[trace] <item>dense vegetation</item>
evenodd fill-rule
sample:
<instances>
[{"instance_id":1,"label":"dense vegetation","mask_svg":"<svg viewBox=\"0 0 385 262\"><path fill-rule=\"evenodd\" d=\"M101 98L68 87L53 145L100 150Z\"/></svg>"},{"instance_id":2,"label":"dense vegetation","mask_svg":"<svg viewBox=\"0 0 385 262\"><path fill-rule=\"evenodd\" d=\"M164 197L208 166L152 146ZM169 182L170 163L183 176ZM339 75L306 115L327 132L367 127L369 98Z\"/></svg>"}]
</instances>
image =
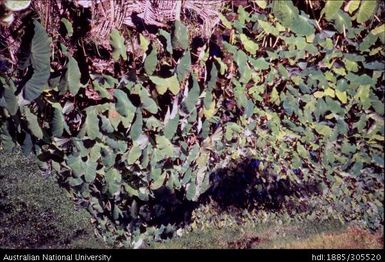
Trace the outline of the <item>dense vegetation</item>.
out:
<instances>
[{"instance_id":1,"label":"dense vegetation","mask_svg":"<svg viewBox=\"0 0 385 262\"><path fill-rule=\"evenodd\" d=\"M26 13L19 27L10 33L19 38L20 47L17 56L17 68L4 63L0 78L1 146L9 150L19 144L25 154L34 153L41 168L48 174L52 174L77 202L91 213L98 229L107 241L118 246L140 246L144 240L160 239L169 236L190 220L195 203L212 199L222 207L234 206L248 210L289 207L289 215L295 215L298 210L316 208L321 201L328 204L309 215L314 217L332 215L343 221L357 220L366 227L377 229L383 225L384 169L384 61L384 25L380 23L384 16L384 4L376 1L261 1L245 1L245 5L227 5L220 16L221 22L209 40L201 37L192 23L184 23L178 20L167 28L111 30L109 46L92 40L78 24L88 11L69 3L62 17L60 34L48 34L35 12Z\"/></svg>"},{"instance_id":2,"label":"dense vegetation","mask_svg":"<svg viewBox=\"0 0 385 262\"><path fill-rule=\"evenodd\" d=\"M0 188L0 248L93 248L111 248L92 235L92 225L89 223L91 216L86 210L78 208L74 210L75 206L56 182L52 176L42 177L32 157L26 158L20 151L13 153L5 153L0 151L0 181L4 186ZM284 217L269 217L269 219L257 218L256 214L242 215L231 212L220 211L216 215L214 206L210 204L201 206L194 211L194 223L169 241L153 242L146 248L191 248L195 249L220 248L381 248L383 244L383 232L379 231L374 234L355 225L344 225L337 219L329 219L315 223L308 219L298 220L299 216L295 216L297 220L291 220Z\"/></svg>"}]
</instances>

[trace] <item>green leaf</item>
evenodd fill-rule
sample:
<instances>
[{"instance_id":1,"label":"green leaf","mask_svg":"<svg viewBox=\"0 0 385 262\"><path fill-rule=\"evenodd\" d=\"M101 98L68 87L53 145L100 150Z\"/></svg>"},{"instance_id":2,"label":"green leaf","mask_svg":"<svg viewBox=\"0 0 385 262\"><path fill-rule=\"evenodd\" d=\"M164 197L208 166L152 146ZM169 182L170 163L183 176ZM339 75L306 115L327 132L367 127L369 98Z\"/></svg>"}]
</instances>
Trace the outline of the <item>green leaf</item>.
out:
<instances>
[{"instance_id":1,"label":"green leaf","mask_svg":"<svg viewBox=\"0 0 385 262\"><path fill-rule=\"evenodd\" d=\"M253 55L255 55L259 47L258 44L251 40L244 34L240 34L240 40L246 51Z\"/></svg>"},{"instance_id":2,"label":"green leaf","mask_svg":"<svg viewBox=\"0 0 385 262\"><path fill-rule=\"evenodd\" d=\"M122 60L127 60L127 52L126 47L124 43L124 38L120 35L119 31L114 28L113 28L110 35L110 43L113 49L112 56L114 60L114 61L118 61L119 57L121 57L124 59Z\"/></svg>"},{"instance_id":3,"label":"green leaf","mask_svg":"<svg viewBox=\"0 0 385 262\"><path fill-rule=\"evenodd\" d=\"M131 139L134 141L138 139L142 132L143 124L142 112L141 111L139 107L136 113L136 118L134 122L131 127L130 134Z\"/></svg>"},{"instance_id":4,"label":"green leaf","mask_svg":"<svg viewBox=\"0 0 385 262\"><path fill-rule=\"evenodd\" d=\"M270 101L275 104L278 105L280 104L280 101L279 94L275 87L274 86L270 96Z\"/></svg>"},{"instance_id":5,"label":"green leaf","mask_svg":"<svg viewBox=\"0 0 385 262\"><path fill-rule=\"evenodd\" d=\"M44 89L47 85L50 74L50 42L47 34L45 30L41 24L34 19L34 35L32 39L31 50L31 60L32 66L34 71L32 77L28 80L23 88L23 93L24 99L28 101L32 101L41 95Z\"/></svg>"},{"instance_id":6,"label":"green leaf","mask_svg":"<svg viewBox=\"0 0 385 262\"><path fill-rule=\"evenodd\" d=\"M15 95L16 89L14 82L10 79L4 79L0 78L0 92L4 91L3 92L3 98L5 103L5 107L6 107L10 115L14 116L17 112L19 107L18 106L17 96ZM0 96L0 104L2 98Z\"/></svg>"},{"instance_id":7,"label":"green leaf","mask_svg":"<svg viewBox=\"0 0 385 262\"><path fill-rule=\"evenodd\" d=\"M134 196L138 196L139 194L138 190L135 189L126 183L124 183L123 186L126 191L129 195L130 197Z\"/></svg>"},{"instance_id":8,"label":"green leaf","mask_svg":"<svg viewBox=\"0 0 385 262\"><path fill-rule=\"evenodd\" d=\"M232 23L229 21L228 20L223 14L219 13L218 15L222 23L225 27L227 29L232 29Z\"/></svg>"},{"instance_id":9,"label":"green leaf","mask_svg":"<svg viewBox=\"0 0 385 262\"><path fill-rule=\"evenodd\" d=\"M145 71L147 74L148 75L152 75L154 72L156 68L157 64L157 51L155 47L154 46L151 52L146 58L144 64Z\"/></svg>"},{"instance_id":10,"label":"green leaf","mask_svg":"<svg viewBox=\"0 0 385 262\"><path fill-rule=\"evenodd\" d=\"M115 194L120 191L121 180L121 176L119 172L114 168L112 168L108 170L105 175L105 179L107 184L108 191L111 195Z\"/></svg>"},{"instance_id":11,"label":"green leaf","mask_svg":"<svg viewBox=\"0 0 385 262\"><path fill-rule=\"evenodd\" d=\"M125 117L133 117L136 110L136 107L132 104L127 95L125 92L119 89L117 89L114 91L114 95L117 100L116 105L116 109L119 114Z\"/></svg>"},{"instance_id":12,"label":"green leaf","mask_svg":"<svg viewBox=\"0 0 385 262\"><path fill-rule=\"evenodd\" d=\"M173 54L172 42L170 33L162 29L160 29L159 32L160 36L164 38L166 41L166 49L168 53Z\"/></svg>"},{"instance_id":13,"label":"green leaf","mask_svg":"<svg viewBox=\"0 0 385 262\"><path fill-rule=\"evenodd\" d=\"M377 0L362 0L362 2L357 14L357 22L362 24L363 23L364 23L374 16L375 13L377 8Z\"/></svg>"},{"instance_id":14,"label":"green leaf","mask_svg":"<svg viewBox=\"0 0 385 262\"><path fill-rule=\"evenodd\" d=\"M166 178L167 174L165 171L161 176L159 176L156 180L152 182L150 187L152 190L156 190L163 186L164 182Z\"/></svg>"},{"instance_id":15,"label":"green leaf","mask_svg":"<svg viewBox=\"0 0 385 262\"><path fill-rule=\"evenodd\" d=\"M85 168L84 167L84 163L79 156L69 155L68 156L66 160L66 164L70 167L72 172L76 177L80 177L84 172Z\"/></svg>"},{"instance_id":16,"label":"green leaf","mask_svg":"<svg viewBox=\"0 0 385 262\"><path fill-rule=\"evenodd\" d=\"M97 162L89 159L85 164L84 167L85 168L84 171L85 171L84 176L86 182L89 183L93 182L96 177Z\"/></svg>"},{"instance_id":17,"label":"green leaf","mask_svg":"<svg viewBox=\"0 0 385 262\"><path fill-rule=\"evenodd\" d=\"M97 116L95 111L93 110L88 110L87 112L87 116L85 122L85 130L87 134L91 139L95 139L101 137L101 134L99 130L99 121L98 116Z\"/></svg>"},{"instance_id":18,"label":"green leaf","mask_svg":"<svg viewBox=\"0 0 385 262\"><path fill-rule=\"evenodd\" d=\"M193 78L193 83L192 87L188 92L187 96L182 104L189 114L194 108L198 101L200 93L199 85L194 75Z\"/></svg>"},{"instance_id":19,"label":"green leaf","mask_svg":"<svg viewBox=\"0 0 385 262\"><path fill-rule=\"evenodd\" d=\"M314 26L311 23L309 19L301 15L298 15L294 20L292 26L289 28L295 33L298 35L303 36L308 36L314 34L315 32Z\"/></svg>"},{"instance_id":20,"label":"green leaf","mask_svg":"<svg viewBox=\"0 0 385 262\"><path fill-rule=\"evenodd\" d=\"M142 150L139 145L134 145L130 150L128 154L128 165L131 165L137 161L142 154Z\"/></svg>"},{"instance_id":21,"label":"green leaf","mask_svg":"<svg viewBox=\"0 0 385 262\"><path fill-rule=\"evenodd\" d=\"M174 152L172 143L164 136L157 135L156 137L156 141L157 147L160 151L163 157L172 157L174 156Z\"/></svg>"},{"instance_id":22,"label":"green leaf","mask_svg":"<svg viewBox=\"0 0 385 262\"><path fill-rule=\"evenodd\" d=\"M309 157L309 153L308 152L302 144L298 143L297 146L297 151L300 157L301 156L303 158L307 159Z\"/></svg>"},{"instance_id":23,"label":"green leaf","mask_svg":"<svg viewBox=\"0 0 385 262\"><path fill-rule=\"evenodd\" d=\"M143 36L143 34L140 34L139 38L141 50L142 49L145 53L148 49L148 45L149 47L150 41L148 39Z\"/></svg>"},{"instance_id":24,"label":"green leaf","mask_svg":"<svg viewBox=\"0 0 385 262\"><path fill-rule=\"evenodd\" d=\"M177 20L176 19L173 33L172 44L175 50L176 49L182 49L186 50L189 46L189 33L187 28L181 21Z\"/></svg>"},{"instance_id":25,"label":"green leaf","mask_svg":"<svg viewBox=\"0 0 385 262\"><path fill-rule=\"evenodd\" d=\"M67 68L66 79L67 77L69 91L74 95L76 95L78 92L81 86L81 81L80 83L81 77L80 69L79 69L77 61L71 56L70 56L68 61Z\"/></svg>"},{"instance_id":26,"label":"green leaf","mask_svg":"<svg viewBox=\"0 0 385 262\"><path fill-rule=\"evenodd\" d=\"M52 135L56 137L61 137L63 133L65 120L64 119L63 111L61 105L58 103L57 103L53 105L54 110L53 115L51 122Z\"/></svg>"},{"instance_id":27,"label":"green leaf","mask_svg":"<svg viewBox=\"0 0 385 262\"><path fill-rule=\"evenodd\" d=\"M360 102L360 103L365 110L369 108L371 105L371 101L369 97L370 97L370 85L361 85L357 91L355 98L357 98Z\"/></svg>"},{"instance_id":28,"label":"green leaf","mask_svg":"<svg viewBox=\"0 0 385 262\"><path fill-rule=\"evenodd\" d=\"M114 128L111 123L109 119L105 116L104 115L100 115L100 117L102 121L102 123L101 130L106 133L112 133L114 132Z\"/></svg>"},{"instance_id":29,"label":"green leaf","mask_svg":"<svg viewBox=\"0 0 385 262\"><path fill-rule=\"evenodd\" d=\"M143 88L142 88L140 92L139 93L140 98L144 109L150 112L150 113L155 114L158 112L158 106L155 101L151 98L147 90Z\"/></svg>"},{"instance_id":30,"label":"green leaf","mask_svg":"<svg viewBox=\"0 0 385 262\"><path fill-rule=\"evenodd\" d=\"M190 71L191 65L191 56L190 51L186 51L184 55L181 59L176 69L177 73L177 77L179 81L183 81L186 77Z\"/></svg>"},{"instance_id":31,"label":"green leaf","mask_svg":"<svg viewBox=\"0 0 385 262\"><path fill-rule=\"evenodd\" d=\"M31 0L6 0L4 4L6 8L10 10L11 11L20 11L25 9L29 7L31 2Z\"/></svg>"},{"instance_id":32,"label":"green leaf","mask_svg":"<svg viewBox=\"0 0 385 262\"><path fill-rule=\"evenodd\" d=\"M190 183L189 182L187 190L186 195L187 200L192 201L194 199L196 192L196 186L194 181Z\"/></svg>"},{"instance_id":33,"label":"green leaf","mask_svg":"<svg viewBox=\"0 0 385 262\"><path fill-rule=\"evenodd\" d=\"M260 8L265 9L267 6L267 1L265 0L254 0L254 1Z\"/></svg>"},{"instance_id":34,"label":"green leaf","mask_svg":"<svg viewBox=\"0 0 385 262\"><path fill-rule=\"evenodd\" d=\"M180 85L176 75L171 76L173 77L165 78L161 78L157 76L150 76L150 80L156 85L156 88L159 94L162 95L168 90L169 90L175 95L179 93L180 89Z\"/></svg>"},{"instance_id":35,"label":"green leaf","mask_svg":"<svg viewBox=\"0 0 385 262\"><path fill-rule=\"evenodd\" d=\"M270 68L270 64L267 62L266 61L263 57L261 57L257 59L249 59L251 64L253 65L256 70L266 70Z\"/></svg>"},{"instance_id":36,"label":"green leaf","mask_svg":"<svg viewBox=\"0 0 385 262\"><path fill-rule=\"evenodd\" d=\"M333 98L335 97L335 91L331 88L326 88L328 89L324 90L324 95L329 96Z\"/></svg>"},{"instance_id":37,"label":"green leaf","mask_svg":"<svg viewBox=\"0 0 385 262\"><path fill-rule=\"evenodd\" d=\"M361 42L359 45L359 50L362 51L370 51L370 47L377 41L378 37L378 35L375 35L371 33L369 33Z\"/></svg>"},{"instance_id":38,"label":"green leaf","mask_svg":"<svg viewBox=\"0 0 385 262\"><path fill-rule=\"evenodd\" d=\"M28 123L28 127L32 134L39 139L42 139L43 137L43 133L39 123L38 120L37 116L32 113L28 107L25 110L25 116Z\"/></svg>"},{"instance_id":39,"label":"green leaf","mask_svg":"<svg viewBox=\"0 0 385 262\"><path fill-rule=\"evenodd\" d=\"M177 129L179 122L179 114L177 113L175 117L173 119L169 119L166 125L165 126L164 131L164 135L167 139L171 140L174 136L177 130Z\"/></svg>"},{"instance_id":40,"label":"green leaf","mask_svg":"<svg viewBox=\"0 0 385 262\"><path fill-rule=\"evenodd\" d=\"M258 20L258 24L259 24L266 34L270 34L274 36L278 36L279 34L279 33L278 29L273 26L269 23L265 21L261 20Z\"/></svg>"},{"instance_id":41,"label":"green leaf","mask_svg":"<svg viewBox=\"0 0 385 262\"><path fill-rule=\"evenodd\" d=\"M332 129L328 126L324 124L316 124L315 129L317 133L326 137L329 137L332 133Z\"/></svg>"},{"instance_id":42,"label":"green leaf","mask_svg":"<svg viewBox=\"0 0 385 262\"><path fill-rule=\"evenodd\" d=\"M21 147L22 149L23 154L26 156L27 156L31 153L33 148L33 144L32 139L30 134L26 132L25 137L25 138Z\"/></svg>"},{"instance_id":43,"label":"green leaf","mask_svg":"<svg viewBox=\"0 0 385 262\"><path fill-rule=\"evenodd\" d=\"M74 187L79 186L83 184L83 180L81 178L77 178L69 177L67 181L68 181L68 185L71 185L69 186Z\"/></svg>"},{"instance_id":44,"label":"green leaf","mask_svg":"<svg viewBox=\"0 0 385 262\"><path fill-rule=\"evenodd\" d=\"M385 24L381 24L383 25L378 26L375 28L371 30L371 32L373 35L377 35L382 34L385 32Z\"/></svg>"},{"instance_id":45,"label":"green leaf","mask_svg":"<svg viewBox=\"0 0 385 262\"><path fill-rule=\"evenodd\" d=\"M72 37L73 33L73 28L71 23L68 19L64 18L62 18L61 21L65 27L66 31L67 31L67 35L70 37Z\"/></svg>"},{"instance_id":46,"label":"green leaf","mask_svg":"<svg viewBox=\"0 0 385 262\"><path fill-rule=\"evenodd\" d=\"M294 6L291 0L287 0L289 1L273 1L273 6L272 10L274 15L281 23L281 24L287 28L290 28L297 17L299 13L298 9Z\"/></svg>"},{"instance_id":47,"label":"green leaf","mask_svg":"<svg viewBox=\"0 0 385 262\"><path fill-rule=\"evenodd\" d=\"M334 17L335 24L334 25L339 32L342 33L352 27L352 24L351 17L347 14L341 10L338 10Z\"/></svg>"},{"instance_id":48,"label":"green leaf","mask_svg":"<svg viewBox=\"0 0 385 262\"><path fill-rule=\"evenodd\" d=\"M16 145L13 139L9 133L8 128L8 124L7 122L3 122L0 128L0 141L2 146L5 150L6 152L10 152Z\"/></svg>"},{"instance_id":49,"label":"green leaf","mask_svg":"<svg viewBox=\"0 0 385 262\"><path fill-rule=\"evenodd\" d=\"M336 89L335 92L335 93L337 97L342 103L346 104L347 102L347 95L346 91L344 91L342 92Z\"/></svg>"},{"instance_id":50,"label":"green leaf","mask_svg":"<svg viewBox=\"0 0 385 262\"><path fill-rule=\"evenodd\" d=\"M344 10L349 12L350 15L352 15L354 11L356 11L358 8L360 4L360 0L352 0L350 1L349 1Z\"/></svg>"},{"instance_id":51,"label":"green leaf","mask_svg":"<svg viewBox=\"0 0 385 262\"><path fill-rule=\"evenodd\" d=\"M220 70L220 74L223 75L224 75L228 68L226 64L222 61L220 57L216 57L216 55L214 58L217 62L219 66Z\"/></svg>"},{"instance_id":52,"label":"green leaf","mask_svg":"<svg viewBox=\"0 0 385 262\"><path fill-rule=\"evenodd\" d=\"M334 18L334 17L340 9L343 4L344 1L342 0L327 0L327 1L324 8L323 8L321 12L321 17L324 13L325 15L326 20L330 20L329 21Z\"/></svg>"},{"instance_id":53,"label":"green leaf","mask_svg":"<svg viewBox=\"0 0 385 262\"><path fill-rule=\"evenodd\" d=\"M235 60L239 68L239 70L238 71L241 77L240 77L239 81L243 83L247 83L250 81L251 77L251 70L247 62L248 58L248 57L245 52L241 51L243 50L238 50L237 54L236 55Z\"/></svg>"}]
</instances>

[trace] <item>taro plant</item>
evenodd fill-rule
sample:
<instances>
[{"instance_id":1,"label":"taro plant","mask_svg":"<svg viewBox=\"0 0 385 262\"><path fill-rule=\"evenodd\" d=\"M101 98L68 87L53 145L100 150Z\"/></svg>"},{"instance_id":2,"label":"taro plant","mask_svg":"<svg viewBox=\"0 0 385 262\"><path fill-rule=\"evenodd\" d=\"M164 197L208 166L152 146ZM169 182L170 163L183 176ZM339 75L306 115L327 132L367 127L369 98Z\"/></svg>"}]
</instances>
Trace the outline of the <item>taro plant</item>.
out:
<instances>
[{"instance_id":1,"label":"taro plant","mask_svg":"<svg viewBox=\"0 0 385 262\"><path fill-rule=\"evenodd\" d=\"M328 1L311 15L289 1L252 1L253 5L247 7L237 6L235 19L221 14L222 27L216 30L221 36L215 45L203 44L197 47L192 43L189 28L178 20L170 31L162 29L153 34L137 34L141 51L139 59L126 50L129 43L118 30L113 30L110 39L112 58L116 67L131 66L134 73L110 74L89 72L77 50L85 46L69 47L71 42L51 41L38 20L31 20L32 36L26 35L22 45L17 74L0 76L1 146L9 150L19 143L26 154L34 153L41 168L56 175L60 184L70 192L75 200L93 215L97 227L106 240L120 246L139 247L144 240L157 239L170 235L178 225L173 219L187 201L195 201L210 188L210 173L239 159L258 158L258 165L252 166L262 186L272 180L288 179L300 184L313 179L346 221L358 215L371 227L378 227L383 221L383 207L379 200L383 197L384 86L383 53L383 26L375 17L383 13L383 5L373 1ZM71 38L74 29L66 17L63 22ZM357 191L351 195L346 183L353 180ZM361 193L371 191L367 200L361 200ZM350 217L344 210L348 208L355 211Z\"/></svg>"}]
</instances>

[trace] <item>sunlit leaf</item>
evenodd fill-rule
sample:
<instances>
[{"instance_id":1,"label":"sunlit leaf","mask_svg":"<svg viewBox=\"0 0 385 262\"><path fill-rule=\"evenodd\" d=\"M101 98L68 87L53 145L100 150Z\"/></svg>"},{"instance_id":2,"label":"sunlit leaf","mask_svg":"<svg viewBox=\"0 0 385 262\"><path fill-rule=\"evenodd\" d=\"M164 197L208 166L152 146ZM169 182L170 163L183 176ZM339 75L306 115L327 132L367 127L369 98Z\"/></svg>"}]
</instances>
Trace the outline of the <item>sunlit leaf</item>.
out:
<instances>
[{"instance_id":1,"label":"sunlit leaf","mask_svg":"<svg viewBox=\"0 0 385 262\"><path fill-rule=\"evenodd\" d=\"M126 47L124 42L124 38L120 35L119 31L114 28L113 28L110 35L110 43L113 49L112 56L114 60L114 61L118 61L119 57L121 57L124 59L122 60L127 60L127 52Z\"/></svg>"},{"instance_id":2,"label":"sunlit leaf","mask_svg":"<svg viewBox=\"0 0 385 262\"><path fill-rule=\"evenodd\" d=\"M326 20L330 20L329 21L334 18L334 17L340 9L344 2L343 0L327 0L327 1L324 8L322 9L321 14L321 15L325 14L325 16Z\"/></svg>"},{"instance_id":3,"label":"sunlit leaf","mask_svg":"<svg viewBox=\"0 0 385 262\"><path fill-rule=\"evenodd\" d=\"M144 63L144 67L145 71L148 75L152 75L154 72L156 68L158 60L157 59L157 52L156 48L153 47L152 51L151 52L146 58Z\"/></svg>"},{"instance_id":4,"label":"sunlit leaf","mask_svg":"<svg viewBox=\"0 0 385 262\"><path fill-rule=\"evenodd\" d=\"M131 127L130 134L130 138L134 141L138 139L142 132L143 122L142 113L140 109L139 107L136 113L136 118L134 122Z\"/></svg>"},{"instance_id":5,"label":"sunlit leaf","mask_svg":"<svg viewBox=\"0 0 385 262\"><path fill-rule=\"evenodd\" d=\"M156 88L159 94L162 95L168 90L169 90L175 95L179 93L180 89L180 85L176 75L172 75L174 76L167 78L163 78L156 76L150 76L150 80L156 85Z\"/></svg>"},{"instance_id":6,"label":"sunlit leaf","mask_svg":"<svg viewBox=\"0 0 385 262\"><path fill-rule=\"evenodd\" d=\"M362 2L359 8L357 15L357 22L360 23L364 23L370 19L371 18L372 18L376 11L377 7L377 0L362 0Z\"/></svg>"},{"instance_id":7,"label":"sunlit leaf","mask_svg":"<svg viewBox=\"0 0 385 262\"><path fill-rule=\"evenodd\" d=\"M176 68L177 73L177 77L179 81L183 81L190 71L191 69L191 56L190 51L186 51Z\"/></svg>"}]
</instances>

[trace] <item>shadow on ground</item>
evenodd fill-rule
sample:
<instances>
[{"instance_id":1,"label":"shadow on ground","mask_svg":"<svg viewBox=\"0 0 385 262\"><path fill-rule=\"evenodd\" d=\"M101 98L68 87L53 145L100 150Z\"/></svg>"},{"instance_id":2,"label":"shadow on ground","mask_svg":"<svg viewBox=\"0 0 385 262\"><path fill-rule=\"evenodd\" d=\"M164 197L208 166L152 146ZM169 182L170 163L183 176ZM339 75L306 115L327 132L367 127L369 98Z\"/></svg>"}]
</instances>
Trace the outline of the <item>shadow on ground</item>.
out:
<instances>
[{"instance_id":1,"label":"shadow on ground","mask_svg":"<svg viewBox=\"0 0 385 262\"><path fill-rule=\"evenodd\" d=\"M155 200L144 203L140 203L150 210L148 224L158 226L171 224L179 226L189 225L192 221L192 213L198 206L214 202L218 212L228 210L246 210L250 211L254 210L263 209L267 212L279 211L285 208L291 208L287 199L298 197L312 196L321 194L319 187L315 181L311 181L300 184L292 181L287 178L281 178L277 176L268 168L260 168L261 161L253 159L247 159L236 163L234 168L221 168L210 174L210 181L211 187L195 202L187 201L185 198L186 192L182 191L171 192L167 187L163 187L155 192ZM295 205L296 212L305 212L307 208L306 205ZM300 177L303 176L298 169L293 171Z\"/></svg>"}]
</instances>

